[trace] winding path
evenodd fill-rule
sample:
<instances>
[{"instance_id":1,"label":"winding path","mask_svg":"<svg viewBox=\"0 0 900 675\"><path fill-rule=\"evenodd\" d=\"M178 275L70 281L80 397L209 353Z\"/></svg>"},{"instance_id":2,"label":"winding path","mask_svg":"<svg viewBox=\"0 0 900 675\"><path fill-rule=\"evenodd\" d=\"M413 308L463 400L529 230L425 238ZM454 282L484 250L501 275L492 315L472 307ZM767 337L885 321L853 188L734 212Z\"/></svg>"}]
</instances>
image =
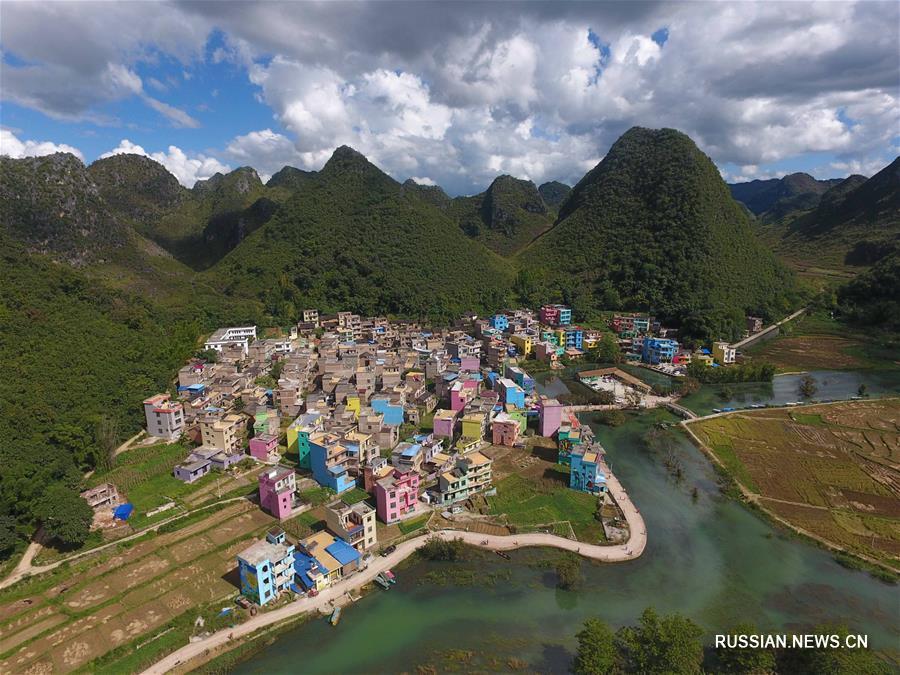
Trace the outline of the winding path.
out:
<instances>
[{"instance_id":1,"label":"winding path","mask_svg":"<svg viewBox=\"0 0 900 675\"><path fill-rule=\"evenodd\" d=\"M623 562L637 558L644 552L647 541L646 528L642 517L616 477L611 474L607 476L609 492L621 509L630 529L631 536L625 544L606 546L586 544L549 534L537 533L503 536L489 535L453 530L442 530L421 535L398 544L396 550L386 557L376 557L366 568L327 588L315 597L302 596L280 608L260 614L233 628L221 630L202 640L185 645L144 671L144 675L162 675L195 658L240 638L246 637L261 629L306 613L330 609L336 601L344 601L347 593L372 581L380 573L395 566L425 544L430 537L437 536L446 539L460 539L468 544L494 550L509 550L526 547L545 546L571 551L585 557L604 562Z\"/></svg>"}]
</instances>

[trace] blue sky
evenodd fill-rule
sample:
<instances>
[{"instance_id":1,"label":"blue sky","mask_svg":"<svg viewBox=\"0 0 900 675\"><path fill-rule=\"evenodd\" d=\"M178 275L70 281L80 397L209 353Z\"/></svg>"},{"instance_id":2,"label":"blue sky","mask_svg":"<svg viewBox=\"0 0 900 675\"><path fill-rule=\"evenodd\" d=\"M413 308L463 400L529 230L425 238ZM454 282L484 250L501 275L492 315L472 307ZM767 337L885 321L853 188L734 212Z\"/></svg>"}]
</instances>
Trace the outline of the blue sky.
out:
<instances>
[{"instance_id":1,"label":"blue sky","mask_svg":"<svg viewBox=\"0 0 900 675\"><path fill-rule=\"evenodd\" d=\"M317 170L341 143L355 147L396 178L440 184L452 194L480 192L498 173L572 183L599 161L619 135L632 126L671 127L687 132L733 182L805 171L822 178L877 171L898 155L900 121L899 4L886 2L792 3L387 3L371 3L37 3L6 2L0 32L2 63L0 98L0 153L18 156L64 150L78 152L87 163L110 152L141 152L163 162L184 184L248 163L266 177L285 164Z\"/></svg>"}]
</instances>

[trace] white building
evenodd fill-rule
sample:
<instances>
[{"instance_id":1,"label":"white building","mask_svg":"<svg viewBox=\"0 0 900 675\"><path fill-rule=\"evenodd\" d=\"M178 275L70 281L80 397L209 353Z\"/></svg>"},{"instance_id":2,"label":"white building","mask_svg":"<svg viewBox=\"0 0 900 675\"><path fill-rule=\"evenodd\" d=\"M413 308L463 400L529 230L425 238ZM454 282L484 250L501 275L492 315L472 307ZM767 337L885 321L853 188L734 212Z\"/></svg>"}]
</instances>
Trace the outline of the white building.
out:
<instances>
[{"instance_id":1,"label":"white building","mask_svg":"<svg viewBox=\"0 0 900 675\"><path fill-rule=\"evenodd\" d=\"M204 346L205 349L212 349L221 352L225 346L232 345L239 345L242 347L244 354L247 354L250 341L256 339L257 327L255 326L233 327L220 328L209 337Z\"/></svg>"},{"instance_id":2,"label":"white building","mask_svg":"<svg viewBox=\"0 0 900 675\"><path fill-rule=\"evenodd\" d=\"M158 394L143 401L146 420L146 428L149 435L165 439L169 441L178 439L182 434L184 427L184 416L182 404L171 402L169 394Z\"/></svg>"}]
</instances>

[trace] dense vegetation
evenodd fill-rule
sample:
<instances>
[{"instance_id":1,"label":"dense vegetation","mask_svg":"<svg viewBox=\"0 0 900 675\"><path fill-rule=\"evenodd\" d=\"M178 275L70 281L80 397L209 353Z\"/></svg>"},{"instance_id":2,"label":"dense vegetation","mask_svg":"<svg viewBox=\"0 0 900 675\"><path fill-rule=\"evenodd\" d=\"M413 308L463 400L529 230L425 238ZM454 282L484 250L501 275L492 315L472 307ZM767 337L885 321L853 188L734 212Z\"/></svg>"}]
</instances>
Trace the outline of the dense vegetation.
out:
<instances>
[{"instance_id":1,"label":"dense vegetation","mask_svg":"<svg viewBox=\"0 0 900 675\"><path fill-rule=\"evenodd\" d=\"M534 183L504 175L494 180L486 191L471 197L457 197L450 202L448 213L467 235L480 241L501 255L511 255L553 225L554 215L548 208Z\"/></svg>"},{"instance_id":2,"label":"dense vegetation","mask_svg":"<svg viewBox=\"0 0 900 675\"><path fill-rule=\"evenodd\" d=\"M0 236L0 362L10 365L0 383L0 436L13 442L0 444L0 515L13 515L23 528L47 518L47 500L62 495L47 490L56 483L73 493L79 488L83 472L105 462L119 438L134 434L142 424L141 400L150 394L166 390L174 372L194 349L202 326L191 320L178 320L139 297L114 290L80 272L24 252L19 244Z\"/></svg>"},{"instance_id":3,"label":"dense vegetation","mask_svg":"<svg viewBox=\"0 0 900 675\"><path fill-rule=\"evenodd\" d=\"M680 614L660 615L652 608L646 608L635 626L625 626L614 632L605 622L598 618L588 619L576 636L578 642L572 670L576 675L605 675L609 673L674 674L682 675L705 672L756 675L764 673L829 673L833 675L854 675L858 673L887 674L892 669L868 649L817 647L800 649L740 648L736 649L704 647L702 627ZM734 636L755 636L768 634L750 623L741 623L727 633ZM846 636L848 631L841 627L819 626L812 634Z\"/></svg>"},{"instance_id":4,"label":"dense vegetation","mask_svg":"<svg viewBox=\"0 0 900 675\"><path fill-rule=\"evenodd\" d=\"M774 365L765 362L736 364L725 367L710 367L698 361L690 363L687 370L689 377L693 378L702 383L717 384L745 382L772 382L776 369Z\"/></svg>"},{"instance_id":5,"label":"dense vegetation","mask_svg":"<svg viewBox=\"0 0 900 675\"><path fill-rule=\"evenodd\" d=\"M792 213L762 228L761 234L776 250L787 258L818 267L868 266L900 249L900 157L867 181L860 176L852 176L832 187L824 193L815 208Z\"/></svg>"},{"instance_id":6,"label":"dense vegetation","mask_svg":"<svg viewBox=\"0 0 900 675\"><path fill-rule=\"evenodd\" d=\"M249 237L210 271L208 276L229 295L252 297L263 301L266 311L286 321L297 318L297 310L313 306L324 312L350 310L370 315L381 313L448 320L468 311L491 311L508 303L511 274L506 262L463 234L439 211L417 197L405 193L402 186L367 161L363 156L347 147L338 149L316 178L278 211L271 221Z\"/></svg>"},{"instance_id":7,"label":"dense vegetation","mask_svg":"<svg viewBox=\"0 0 900 675\"><path fill-rule=\"evenodd\" d=\"M714 164L683 134L676 131L634 128L617 140L605 158L578 183L561 207L558 224L521 253L517 290L526 297L544 300L555 298L568 302L579 316L589 318L602 309L640 309L653 311L663 319L681 325L683 336L735 338L742 330L746 312L770 318L784 314L797 301L791 276L755 237L747 213L732 199Z\"/></svg>"},{"instance_id":8,"label":"dense vegetation","mask_svg":"<svg viewBox=\"0 0 900 675\"><path fill-rule=\"evenodd\" d=\"M797 210L806 210L817 206L823 194L831 188L842 182L841 179L818 180L805 173L794 173L778 179L755 180L748 182L729 185L732 196L747 207L752 213L764 220L776 220Z\"/></svg>"},{"instance_id":9,"label":"dense vegetation","mask_svg":"<svg viewBox=\"0 0 900 675\"><path fill-rule=\"evenodd\" d=\"M556 181L551 181L542 184L538 187L538 191L547 206L556 212L564 201L572 191L571 187L563 183Z\"/></svg>"},{"instance_id":10,"label":"dense vegetation","mask_svg":"<svg viewBox=\"0 0 900 675\"><path fill-rule=\"evenodd\" d=\"M838 289L837 298L842 315L851 322L872 326L879 326L887 330L900 331L900 253L895 253L879 261L872 268Z\"/></svg>"}]
</instances>

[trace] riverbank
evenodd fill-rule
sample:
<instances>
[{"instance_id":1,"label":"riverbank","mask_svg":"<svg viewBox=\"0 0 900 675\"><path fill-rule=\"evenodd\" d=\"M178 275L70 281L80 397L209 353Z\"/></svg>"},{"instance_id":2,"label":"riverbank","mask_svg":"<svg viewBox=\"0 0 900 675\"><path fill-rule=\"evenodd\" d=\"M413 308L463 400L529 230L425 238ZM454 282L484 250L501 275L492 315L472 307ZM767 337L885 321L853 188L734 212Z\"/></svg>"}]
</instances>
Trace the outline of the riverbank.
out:
<instances>
[{"instance_id":1,"label":"riverbank","mask_svg":"<svg viewBox=\"0 0 900 675\"><path fill-rule=\"evenodd\" d=\"M398 544L396 550L386 557L376 557L366 568L327 588L315 597L302 596L286 606L258 615L231 629L219 631L202 640L185 645L144 671L145 675L161 675L206 653L222 653L222 647L249 637L260 630L280 623L303 614L322 612L348 601L348 594L372 582L378 574L397 565L413 554L433 536L445 539L459 539L470 545L497 551L508 551L529 547L550 547L569 551L598 562L625 562L639 558L647 546L647 530L642 516L617 478L610 474L607 485L609 492L620 508L629 526L630 538L626 543L608 546L586 544L549 534L538 533L504 536L489 535L453 530L442 530L421 535Z\"/></svg>"},{"instance_id":2,"label":"riverbank","mask_svg":"<svg viewBox=\"0 0 900 675\"><path fill-rule=\"evenodd\" d=\"M770 415L789 415L784 419L797 423L792 415L802 415L818 434L829 431L816 411L853 410L877 405L897 403L897 397L866 401L841 401L795 406L776 407L758 411L741 410L713 414L680 423L694 445L733 480L744 500L772 521L830 551L853 557L880 571L879 578L896 581L899 569L887 561L867 554L854 547L844 545L797 523L777 510L784 510L796 517L803 513L821 512L822 519L831 516L833 511L844 519L858 517L855 509L840 509L816 503L783 498L778 491L790 488L793 480L802 483L803 488L796 488L802 494L817 494L815 478L796 474L804 464L795 469L790 459L784 460L786 466L768 467L777 474L791 476L792 480L777 481L777 488L765 483L770 494L759 488L739 457L730 451L727 463L719 451L709 446L693 427L714 420L723 420L738 416L748 420L758 419L762 423L771 422ZM829 446L829 452L840 452L841 435L830 441L824 438L809 439L810 447L794 448L808 442L802 434L782 441L789 445L782 449L775 434L759 432L768 440L762 441L753 440L754 448L761 442L778 450L775 455L784 459L792 449L802 458L819 446ZM825 529L835 537L844 532L829 524ZM856 501L864 502L866 492L852 492ZM822 460L833 463L834 459L830 454ZM828 485L829 491L840 490L834 485ZM872 482L873 489L877 494L878 483ZM884 466L882 470L889 471L890 467ZM759 452L765 452L765 448L758 448ZM855 484L854 489L863 490Z\"/></svg>"}]
</instances>

